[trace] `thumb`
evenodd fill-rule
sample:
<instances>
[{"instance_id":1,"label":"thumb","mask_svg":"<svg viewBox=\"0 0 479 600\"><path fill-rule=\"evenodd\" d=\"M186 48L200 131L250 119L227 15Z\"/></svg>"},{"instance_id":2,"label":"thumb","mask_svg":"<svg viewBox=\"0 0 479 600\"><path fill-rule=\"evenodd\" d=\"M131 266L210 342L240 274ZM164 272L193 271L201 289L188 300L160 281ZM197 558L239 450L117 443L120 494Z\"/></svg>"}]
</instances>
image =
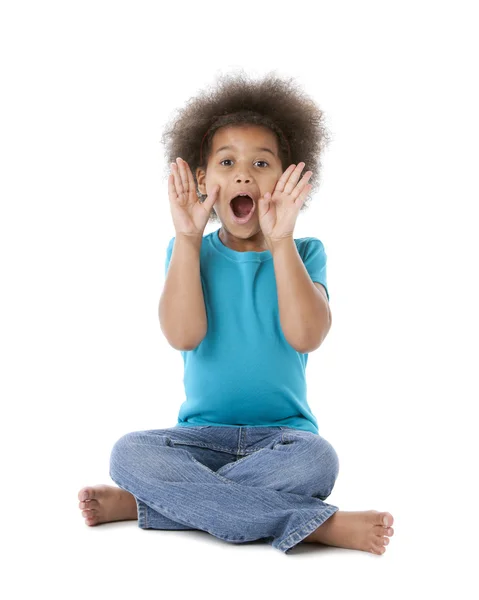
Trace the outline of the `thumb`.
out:
<instances>
[{"instance_id":1,"label":"thumb","mask_svg":"<svg viewBox=\"0 0 479 600\"><path fill-rule=\"evenodd\" d=\"M218 198L218 196L220 187L218 184L212 189L211 194L207 195L207 196L204 202L205 208L209 211L211 211Z\"/></svg>"}]
</instances>

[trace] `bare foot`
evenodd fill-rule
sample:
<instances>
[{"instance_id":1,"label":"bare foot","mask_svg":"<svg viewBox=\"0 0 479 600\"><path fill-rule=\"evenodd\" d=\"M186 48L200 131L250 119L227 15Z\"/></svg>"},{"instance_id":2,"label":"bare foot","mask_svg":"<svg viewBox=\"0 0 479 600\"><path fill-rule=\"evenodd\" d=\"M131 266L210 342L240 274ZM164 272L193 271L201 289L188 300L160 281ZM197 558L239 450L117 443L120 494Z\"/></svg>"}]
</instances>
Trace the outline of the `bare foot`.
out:
<instances>
[{"instance_id":1,"label":"bare foot","mask_svg":"<svg viewBox=\"0 0 479 600\"><path fill-rule=\"evenodd\" d=\"M394 520L392 515L387 512L379 512L375 510L354 512L346 511L337 511L310 535L301 541L306 542L314 542L334 546L371 552L375 554L383 554L389 541L388 537L393 535L394 531L391 526Z\"/></svg>"},{"instance_id":2,"label":"bare foot","mask_svg":"<svg viewBox=\"0 0 479 600\"><path fill-rule=\"evenodd\" d=\"M137 504L134 496L127 491L120 488L108 485L96 485L82 488L78 494L79 504L79 508L83 510L82 515L85 519L86 525L92 526L106 522L137 519Z\"/></svg>"}]
</instances>

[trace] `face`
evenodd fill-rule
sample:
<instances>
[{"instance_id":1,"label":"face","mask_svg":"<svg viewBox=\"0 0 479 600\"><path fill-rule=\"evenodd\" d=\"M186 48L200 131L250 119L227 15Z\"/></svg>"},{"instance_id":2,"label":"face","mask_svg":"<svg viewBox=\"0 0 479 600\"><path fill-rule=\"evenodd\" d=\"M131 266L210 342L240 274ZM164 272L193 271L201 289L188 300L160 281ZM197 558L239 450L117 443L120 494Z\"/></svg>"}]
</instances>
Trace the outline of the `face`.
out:
<instances>
[{"instance_id":1,"label":"face","mask_svg":"<svg viewBox=\"0 0 479 600\"><path fill-rule=\"evenodd\" d=\"M278 144L276 136L270 129L263 126L249 125L245 126L226 126L217 130L212 140L212 146L206 172L198 168L196 172L199 191L203 194L209 194L216 184L220 186L214 209L222 224L219 234L221 241L227 246L238 251L260 251L267 250L259 224L258 213L258 199L268 192L272 193L283 171L278 152ZM255 201L255 210L249 221L244 224L239 224L234 221L230 201L240 191L247 191Z\"/></svg>"}]
</instances>

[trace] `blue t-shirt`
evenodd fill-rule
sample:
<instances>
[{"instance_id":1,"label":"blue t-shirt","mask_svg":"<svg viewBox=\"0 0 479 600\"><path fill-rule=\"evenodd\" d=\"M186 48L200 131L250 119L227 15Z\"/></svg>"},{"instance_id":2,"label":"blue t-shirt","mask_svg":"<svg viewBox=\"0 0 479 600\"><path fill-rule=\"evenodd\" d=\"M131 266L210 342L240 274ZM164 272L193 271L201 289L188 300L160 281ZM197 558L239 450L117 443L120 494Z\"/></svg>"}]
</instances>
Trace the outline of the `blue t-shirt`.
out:
<instances>
[{"instance_id":1,"label":"blue t-shirt","mask_svg":"<svg viewBox=\"0 0 479 600\"><path fill-rule=\"evenodd\" d=\"M219 229L203 237L200 253L200 273L207 318L207 333L199 345L190 351L181 351L184 362L184 384L186 399L180 407L177 426L197 426L201 425L262 427L283 426L309 431L318 434L317 421L308 405L305 372L308 356L295 350L284 337L280 321L273 257L269 250L261 252L239 252L225 246L219 237ZM318 238L308 237L294 240L302 260L313 282L320 282L325 288L329 299L326 278L326 254L322 243ZM165 267L165 278L169 266L175 238L168 245Z\"/></svg>"}]
</instances>

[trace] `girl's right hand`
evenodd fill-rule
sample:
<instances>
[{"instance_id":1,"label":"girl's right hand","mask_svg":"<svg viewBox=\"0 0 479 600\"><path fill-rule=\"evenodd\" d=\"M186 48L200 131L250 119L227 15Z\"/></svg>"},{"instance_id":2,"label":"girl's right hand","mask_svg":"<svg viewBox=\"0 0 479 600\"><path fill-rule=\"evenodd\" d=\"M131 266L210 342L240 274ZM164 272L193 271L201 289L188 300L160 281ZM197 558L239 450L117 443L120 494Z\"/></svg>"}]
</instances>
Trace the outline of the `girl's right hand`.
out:
<instances>
[{"instance_id":1,"label":"girl's right hand","mask_svg":"<svg viewBox=\"0 0 479 600\"><path fill-rule=\"evenodd\" d=\"M202 236L205 228L210 216L212 208L217 200L220 186L216 185L203 203L200 203L196 191L194 179L188 163L178 157L177 163L171 163L172 171L168 179L168 188L171 213L176 233L191 236Z\"/></svg>"}]
</instances>

